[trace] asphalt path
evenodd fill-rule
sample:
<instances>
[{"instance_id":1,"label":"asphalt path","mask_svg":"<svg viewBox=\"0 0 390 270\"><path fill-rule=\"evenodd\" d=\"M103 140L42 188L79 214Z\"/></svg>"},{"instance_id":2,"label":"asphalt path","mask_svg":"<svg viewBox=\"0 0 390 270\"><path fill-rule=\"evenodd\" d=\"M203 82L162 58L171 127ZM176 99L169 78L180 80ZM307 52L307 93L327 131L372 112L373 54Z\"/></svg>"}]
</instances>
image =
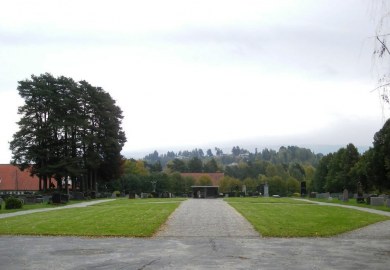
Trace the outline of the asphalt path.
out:
<instances>
[{"instance_id":1,"label":"asphalt path","mask_svg":"<svg viewBox=\"0 0 390 270\"><path fill-rule=\"evenodd\" d=\"M164 229L152 238L96 238L0 236L0 269L126 269L389 269L390 263L390 221L381 222L358 230L335 237L327 238L265 238L258 235L240 235L229 234L214 236L207 232L202 235L192 233L188 236L180 235L173 235L170 226L176 222L176 218L182 216L180 208L197 207L206 213L201 217L206 220L212 219L216 208L222 212L236 211L220 200L193 200L189 203L183 203L174 213ZM208 226L217 226L222 232L227 224L208 223ZM207 202L212 203L213 207L204 207ZM207 231L207 226L201 229ZM190 218L190 222L197 222ZM209 213L207 209L213 209ZM198 222L196 228L200 228ZM186 214L191 215L191 211Z\"/></svg>"}]
</instances>

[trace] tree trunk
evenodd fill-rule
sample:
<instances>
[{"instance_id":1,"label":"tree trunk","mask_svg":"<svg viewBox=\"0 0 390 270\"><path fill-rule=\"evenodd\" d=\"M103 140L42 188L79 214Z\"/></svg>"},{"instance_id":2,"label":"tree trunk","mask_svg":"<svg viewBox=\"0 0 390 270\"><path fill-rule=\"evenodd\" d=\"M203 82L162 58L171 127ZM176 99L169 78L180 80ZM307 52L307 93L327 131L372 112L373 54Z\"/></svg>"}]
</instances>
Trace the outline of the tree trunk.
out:
<instances>
[{"instance_id":1,"label":"tree trunk","mask_svg":"<svg viewBox=\"0 0 390 270\"><path fill-rule=\"evenodd\" d=\"M72 183L72 191L74 192L76 189L76 179L78 178L74 177L71 179Z\"/></svg>"},{"instance_id":2,"label":"tree trunk","mask_svg":"<svg viewBox=\"0 0 390 270\"><path fill-rule=\"evenodd\" d=\"M66 175L65 180L65 190L66 194L70 195L69 194L69 189L68 182L68 178Z\"/></svg>"},{"instance_id":3,"label":"tree trunk","mask_svg":"<svg viewBox=\"0 0 390 270\"><path fill-rule=\"evenodd\" d=\"M43 190L45 193L48 189L48 184L47 186L48 182L47 175L44 175L43 178Z\"/></svg>"}]
</instances>

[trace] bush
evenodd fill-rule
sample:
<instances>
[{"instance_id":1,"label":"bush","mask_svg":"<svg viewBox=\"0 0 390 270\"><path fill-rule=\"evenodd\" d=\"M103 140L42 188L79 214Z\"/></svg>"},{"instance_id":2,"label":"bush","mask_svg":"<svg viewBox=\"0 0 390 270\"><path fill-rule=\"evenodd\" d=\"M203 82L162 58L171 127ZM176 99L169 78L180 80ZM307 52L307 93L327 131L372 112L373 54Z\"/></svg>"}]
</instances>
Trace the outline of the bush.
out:
<instances>
[{"instance_id":1,"label":"bush","mask_svg":"<svg viewBox=\"0 0 390 270\"><path fill-rule=\"evenodd\" d=\"M295 197L301 197L301 194L299 193L293 193L292 196Z\"/></svg>"},{"instance_id":2,"label":"bush","mask_svg":"<svg viewBox=\"0 0 390 270\"><path fill-rule=\"evenodd\" d=\"M17 198L13 197L10 197L5 200L5 209L18 209L22 208L23 205L21 200Z\"/></svg>"}]
</instances>

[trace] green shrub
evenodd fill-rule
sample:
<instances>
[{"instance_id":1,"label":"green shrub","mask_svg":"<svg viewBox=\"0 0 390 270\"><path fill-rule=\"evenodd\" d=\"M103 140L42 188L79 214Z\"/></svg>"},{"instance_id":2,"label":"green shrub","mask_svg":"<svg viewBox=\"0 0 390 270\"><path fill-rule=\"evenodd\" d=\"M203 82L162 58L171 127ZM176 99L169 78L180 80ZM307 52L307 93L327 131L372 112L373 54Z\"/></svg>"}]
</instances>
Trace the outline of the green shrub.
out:
<instances>
[{"instance_id":1,"label":"green shrub","mask_svg":"<svg viewBox=\"0 0 390 270\"><path fill-rule=\"evenodd\" d=\"M14 197L10 197L5 200L5 209L19 209L23 207L22 201L19 199Z\"/></svg>"},{"instance_id":2,"label":"green shrub","mask_svg":"<svg viewBox=\"0 0 390 270\"><path fill-rule=\"evenodd\" d=\"M293 193L292 196L295 197L300 197L302 195L299 193Z\"/></svg>"}]
</instances>

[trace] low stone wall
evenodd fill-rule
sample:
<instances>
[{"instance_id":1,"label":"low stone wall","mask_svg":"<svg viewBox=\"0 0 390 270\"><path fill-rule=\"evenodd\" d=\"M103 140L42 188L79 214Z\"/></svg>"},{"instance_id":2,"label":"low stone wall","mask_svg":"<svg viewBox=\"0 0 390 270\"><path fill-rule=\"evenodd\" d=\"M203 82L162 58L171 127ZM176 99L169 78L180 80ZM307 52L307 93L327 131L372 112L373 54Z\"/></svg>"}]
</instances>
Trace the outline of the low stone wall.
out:
<instances>
[{"instance_id":1,"label":"low stone wall","mask_svg":"<svg viewBox=\"0 0 390 270\"><path fill-rule=\"evenodd\" d=\"M388 195L380 195L378 196L374 196L369 198L369 204L373 206L385 206L390 208L390 196Z\"/></svg>"},{"instance_id":2,"label":"low stone wall","mask_svg":"<svg viewBox=\"0 0 390 270\"><path fill-rule=\"evenodd\" d=\"M382 197L371 197L370 200L370 205L375 206L383 206L385 201L384 202L384 198Z\"/></svg>"},{"instance_id":3,"label":"low stone wall","mask_svg":"<svg viewBox=\"0 0 390 270\"><path fill-rule=\"evenodd\" d=\"M316 196L317 199L328 199L330 197L330 193L328 192L324 193L317 193Z\"/></svg>"}]
</instances>

